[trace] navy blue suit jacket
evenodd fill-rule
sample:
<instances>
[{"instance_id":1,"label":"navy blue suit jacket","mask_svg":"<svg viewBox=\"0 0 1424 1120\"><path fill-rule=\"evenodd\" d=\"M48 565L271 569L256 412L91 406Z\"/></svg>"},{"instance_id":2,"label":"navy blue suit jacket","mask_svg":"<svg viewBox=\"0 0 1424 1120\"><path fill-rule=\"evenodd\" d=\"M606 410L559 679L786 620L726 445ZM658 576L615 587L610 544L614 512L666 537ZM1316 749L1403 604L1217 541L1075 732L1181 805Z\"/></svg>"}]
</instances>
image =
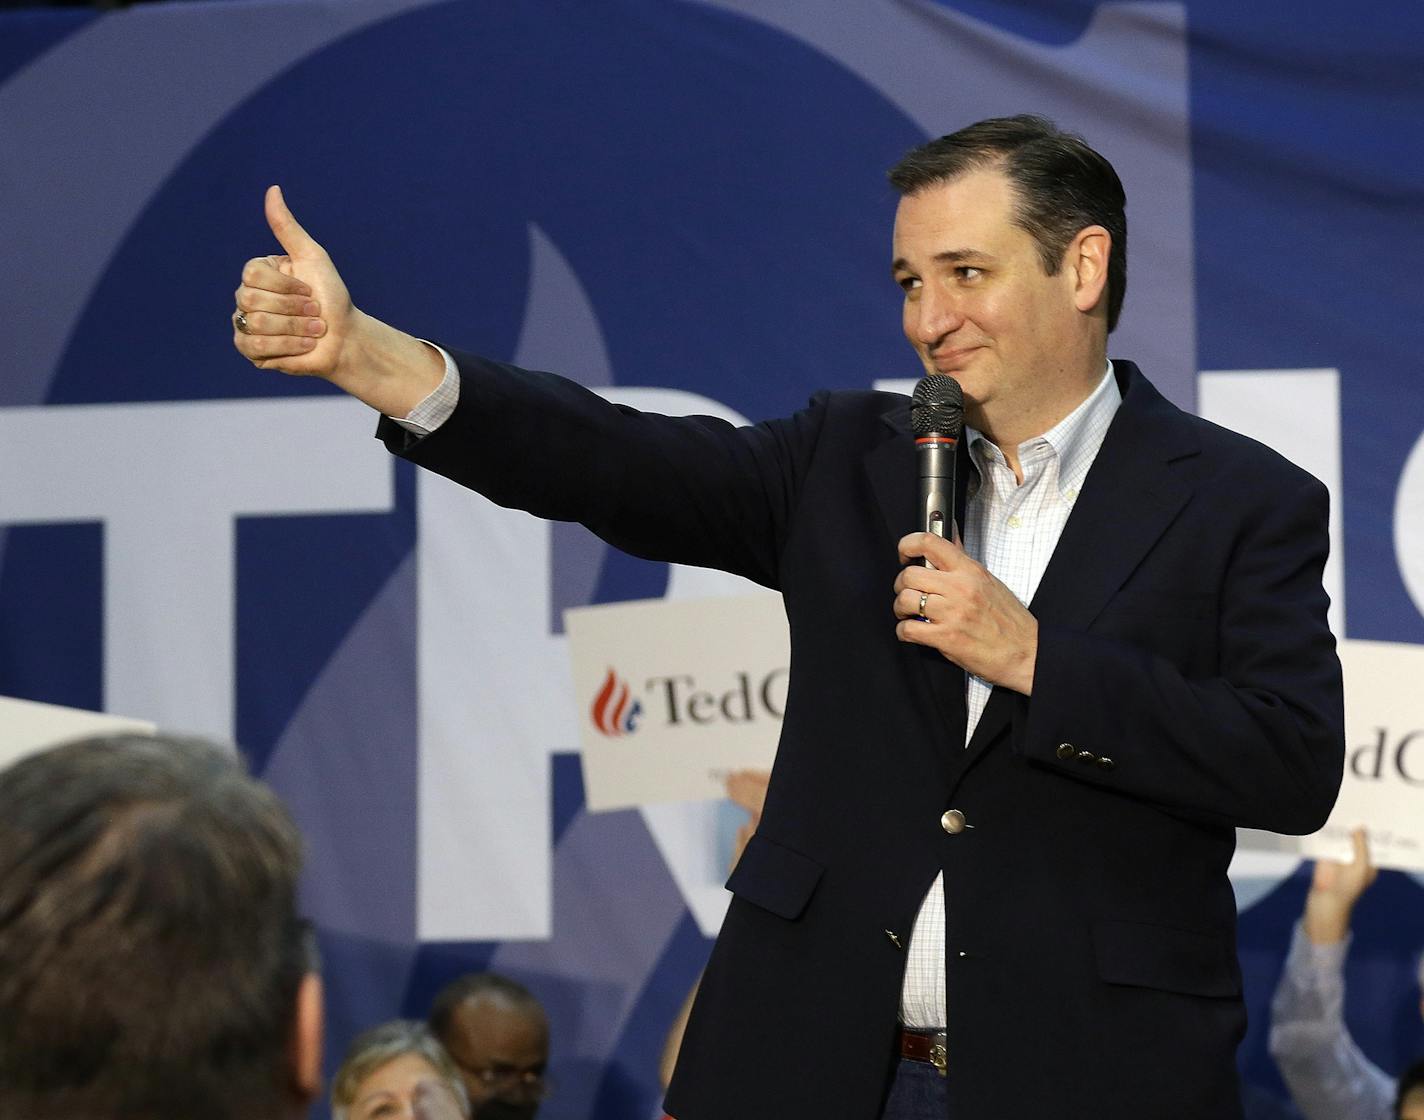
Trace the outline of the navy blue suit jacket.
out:
<instances>
[{"instance_id":1,"label":"navy blue suit jacket","mask_svg":"<svg viewBox=\"0 0 1424 1120\"><path fill-rule=\"evenodd\" d=\"M783 593L794 651L783 731L762 823L727 885L734 895L687 1030L667 1109L680 1120L875 1120L891 1066L904 950L921 899L938 872L945 874L950 1116L958 1120L1023 1120L1038 1115L1099 1120L1228 1120L1241 1114L1233 1053L1245 1027L1228 869L1237 825L1303 834L1323 824L1339 787L1343 757L1341 682L1320 579L1327 551L1327 494L1322 484L1261 445L1176 409L1127 361L1114 363L1124 397L1030 607L1041 625L1033 698L996 689L966 750L963 672L932 650L896 640L891 604L899 537L915 528L907 399L868 391L820 393L795 417L739 429L714 419L641 416L556 377L461 355L462 397L451 421L419 442L388 421L380 432L392 449L512 507L583 524L637 556L726 568ZM939 823L946 808L958 808L972 827L950 836Z\"/></svg>"}]
</instances>

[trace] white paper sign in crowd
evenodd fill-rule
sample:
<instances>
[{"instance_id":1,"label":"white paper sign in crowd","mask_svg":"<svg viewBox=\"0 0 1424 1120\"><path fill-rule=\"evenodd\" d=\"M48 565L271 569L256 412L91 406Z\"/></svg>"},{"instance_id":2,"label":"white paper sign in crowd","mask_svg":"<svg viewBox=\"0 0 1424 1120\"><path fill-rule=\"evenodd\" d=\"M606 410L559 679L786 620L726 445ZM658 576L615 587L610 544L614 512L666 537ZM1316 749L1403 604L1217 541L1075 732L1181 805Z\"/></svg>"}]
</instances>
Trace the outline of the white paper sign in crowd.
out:
<instances>
[{"instance_id":1,"label":"white paper sign in crowd","mask_svg":"<svg viewBox=\"0 0 1424 1120\"><path fill-rule=\"evenodd\" d=\"M723 797L725 776L733 769L770 767L781 728L789 663L789 635L779 595L759 593L745 596L683 601L658 600L578 608L565 613L580 728L587 808L593 811L672 802Z\"/></svg>"},{"instance_id":2,"label":"white paper sign in crowd","mask_svg":"<svg viewBox=\"0 0 1424 1120\"><path fill-rule=\"evenodd\" d=\"M1424 645L1348 640L1341 643L1340 654L1345 673L1346 757L1344 778L1336 807L1323 830L1298 842L1303 855L1346 860L1350 857L1350 831L1359 825L1368 828L1372 859L1380 866L1424 872Z\"/></svg>"},{"instance_id":3,"label":"white paper sign in crowd","mask_svg":"<svg viewBox=\"0 0 1424 1120\"><path fill-rule=\"evenodd\" d=\"M790 653L785 618L776 595L760 594L742 597L678 602L660 600L583 608L566 613L580 725L588 807L598 810L722 797L725 774L735 768L770 766L780 728ZM1239 841L1244 849L1348 860L1351 829L1363 825L1369 829L1372 855L1378 865L1424 872L1424 646L1347 640L1339 645L1345 680L1347 753L1344 779L1336 808L1322 831L1302 839L1243 829Z\"/></svg>"},{"instance_id":4,"label":"white paper sign in crowd","mask_svg":"<svg viewBox=\"0 0 1424 1120\"><path fill-rule=\"evenodd\" d=\"M1339 644L1345 686L1346 754L1343 782L1335 808L1323 830L1306 837L1291 837L1250 830L1242 830L1238 841L1243 848L1346 861L1351 857L1350 834L1355 827L1367 828L1372 861L1382 867L1424 872L1424 688L1424 646L1347 639Z\"/></svg>"},{"instance_id":5,"label":"white paper sign in crowd","mask_svg":"<svg viewBox=\"0 0 1424 1120\"><path fill-rule=\"evenodd\" d=\"M149 722L15 698L0 696L0 769L27 755L70 739L109 734L154 732L155 726Z\"/></svg>"}]
</instances>

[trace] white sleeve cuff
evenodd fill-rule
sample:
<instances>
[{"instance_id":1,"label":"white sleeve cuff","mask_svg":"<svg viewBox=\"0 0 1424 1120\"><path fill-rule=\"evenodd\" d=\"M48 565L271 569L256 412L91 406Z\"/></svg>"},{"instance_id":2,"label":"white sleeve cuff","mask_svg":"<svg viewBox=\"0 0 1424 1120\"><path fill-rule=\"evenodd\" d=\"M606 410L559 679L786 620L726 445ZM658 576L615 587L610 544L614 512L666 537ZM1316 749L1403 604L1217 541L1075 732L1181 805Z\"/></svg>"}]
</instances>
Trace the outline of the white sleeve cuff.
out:
<instances>
[{"instance_id":1,"label":"white sleeve cuff","mask_svg":"<svg viewBox=\"0 0 1424 1120\"><path fill-rule=\"evenodd\" d=\"M425 436L435 431L453 414L459 399L460 378L452 356L442 348L422 339L421 341L437 350L443 358L445 371L440 385L411 410L404 418L392 417L396 424L418 436Z\"/></svg>"}]
</instances>

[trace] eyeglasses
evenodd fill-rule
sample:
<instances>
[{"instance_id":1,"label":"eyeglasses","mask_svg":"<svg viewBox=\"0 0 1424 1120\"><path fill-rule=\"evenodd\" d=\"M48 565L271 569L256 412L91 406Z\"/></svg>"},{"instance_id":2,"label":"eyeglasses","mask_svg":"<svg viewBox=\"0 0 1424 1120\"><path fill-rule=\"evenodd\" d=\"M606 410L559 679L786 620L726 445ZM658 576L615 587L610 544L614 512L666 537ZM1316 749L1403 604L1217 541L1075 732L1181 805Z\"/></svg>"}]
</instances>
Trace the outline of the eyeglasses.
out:
<instances>
[{"instance_id":1,"label":"eyeglasses","mask_svg":"<svg viewBox=\"0 0 1424 1120\"><path fill-rule=\"evenodd\" d=\"M519 1090L522 1094L535 1099L545 1099L553 1090L553 1081L541 1070L508 1066L498 1066L476 1069L461 1065L463 1069L489 1089L499 1091Z\"/></svg>"}]
</instances>

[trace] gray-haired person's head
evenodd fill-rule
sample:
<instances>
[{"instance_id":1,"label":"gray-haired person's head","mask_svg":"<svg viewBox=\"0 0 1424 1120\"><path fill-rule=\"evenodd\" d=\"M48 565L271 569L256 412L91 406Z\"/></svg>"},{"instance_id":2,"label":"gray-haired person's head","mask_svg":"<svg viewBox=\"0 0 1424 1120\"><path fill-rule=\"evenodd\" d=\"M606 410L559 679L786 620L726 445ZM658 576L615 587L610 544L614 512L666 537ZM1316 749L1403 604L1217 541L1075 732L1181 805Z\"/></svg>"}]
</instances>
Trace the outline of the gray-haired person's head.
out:
<instances>
[{"instance_id":1,"label":"gray-haired person's head","mask_svg":"<svg viewBox=\"0 0 1424 1120\"><path fill-rule=\"evenodd\" d=\"M447 1087L466 1117L470 1112L469 1100L457 1068L435 1036L423 1022L411 1020L392 1020L362 1032L350 1045L332 1082L331 1099L333 1120L362 1120L356 1113L364 1098L371 1095L399 1100L417 1080L435 1080ZM400 1076L372 1082L382 1071L398 1060L416 1058Z\"/></svg>"}]
</instances>

